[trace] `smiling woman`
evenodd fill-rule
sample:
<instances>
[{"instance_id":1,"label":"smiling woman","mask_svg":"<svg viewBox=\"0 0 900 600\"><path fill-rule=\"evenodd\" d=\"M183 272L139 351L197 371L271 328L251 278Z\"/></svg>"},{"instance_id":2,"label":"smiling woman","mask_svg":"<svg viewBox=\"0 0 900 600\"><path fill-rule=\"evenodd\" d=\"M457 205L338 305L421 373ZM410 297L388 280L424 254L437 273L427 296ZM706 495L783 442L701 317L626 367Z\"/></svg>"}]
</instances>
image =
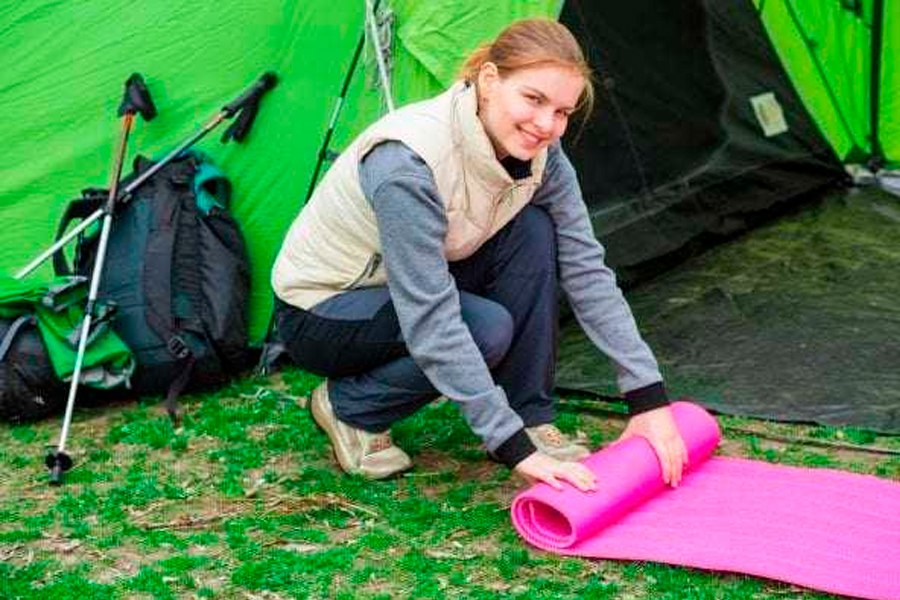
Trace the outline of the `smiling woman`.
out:
<instances>
[{"instance_id":1,"label":"smiling woman","mask_svg":"<svg viewBox=\"0 0 900 600\"><path fill-rule=\"evenodd\" d=\"M594 489L594 475L578 462L590 451L569 439L553 425L556 413L552 390L558 337L557 292L561 286L589 337L618 366L618 383L634 413L623 436L644 435L658 453L665 482L677 486L686 456L654 356L643 340L592 230L575 172L559 143L573 113L593 103L590 70L574 37L563 25L544 19L513 23L492 42L474 52L463 68L460 80L440 96L396 110L366 129L338 158L288 232L274 266L272 281L276 296L276 331L297 365L329 378L313 392L310 404L314 420L328 434L341 469L372 478L385 478L412 467L412 459L391 441L390 427L441 395L458 404L469 426L484 442L489 455L525 477L559 487L561 478L584 490Z\"/></svg>"}]
</instances>

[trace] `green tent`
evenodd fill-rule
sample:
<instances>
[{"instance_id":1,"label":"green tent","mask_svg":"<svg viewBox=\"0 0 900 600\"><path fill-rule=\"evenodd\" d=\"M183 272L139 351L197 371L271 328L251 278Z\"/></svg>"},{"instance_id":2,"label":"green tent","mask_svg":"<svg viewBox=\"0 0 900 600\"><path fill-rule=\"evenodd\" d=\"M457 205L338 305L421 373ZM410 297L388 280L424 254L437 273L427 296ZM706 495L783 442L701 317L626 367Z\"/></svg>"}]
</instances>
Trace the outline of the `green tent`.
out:
<instances>
[{"instance_id":1,"label":"green tent","mask_svg":"<svg viewBox=\"0 0 900 600\"><path fill-rule=\"evenodd\" d=\"M0 254L0 264L10 275L50 244L63 207L85 187L104 187L120 128L116 112L126 78L134 71L143 74L160 114L152 123L137 122L128 153L162 157L267 70L277 72L281 83L266 97L251 134L243 145L220 146L212 136L201 145L234 181L234 212L243 226L252 265L251 338L258 342L265 333L271 302L268 273L285 231L302 204L334 104L364 24L363 0L238 2L233 0L185 4L168 0L136 4L107 0L86 3L25 0L0 7L0 104L3 108L4 143L0 147L0 216L5 228ZM392 93L398 104L429 96L453 81L455 68L469 49L490 38L515 17L556 15L557 0L478 2L401 0L390 2L395 24L392 63ZM381 92L373 83L374 64L370 45L354 78L331 147L336 149L384 111ZM49 277L49 265L33 277Z\"/></svg>"}]
</instances>

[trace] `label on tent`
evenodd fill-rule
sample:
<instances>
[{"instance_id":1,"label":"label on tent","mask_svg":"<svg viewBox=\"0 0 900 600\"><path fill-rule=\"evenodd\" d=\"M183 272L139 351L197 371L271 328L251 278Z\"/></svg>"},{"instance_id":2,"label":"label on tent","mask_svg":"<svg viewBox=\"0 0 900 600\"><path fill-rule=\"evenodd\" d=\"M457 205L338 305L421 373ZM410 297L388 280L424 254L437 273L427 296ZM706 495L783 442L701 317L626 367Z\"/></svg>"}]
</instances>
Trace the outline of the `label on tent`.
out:
<instances>
[{"instance_id":1,"label":"label on tent","mask_svg":"<svg viewBox=\"0 0 900 600\"><path fill-rule=\"evenodd\" d=\"M784 118L784 114L781 106L772 91L749 98L757 119L766 137L771 137L788 131L788 126Z\"/></svg>"}]
</instances>

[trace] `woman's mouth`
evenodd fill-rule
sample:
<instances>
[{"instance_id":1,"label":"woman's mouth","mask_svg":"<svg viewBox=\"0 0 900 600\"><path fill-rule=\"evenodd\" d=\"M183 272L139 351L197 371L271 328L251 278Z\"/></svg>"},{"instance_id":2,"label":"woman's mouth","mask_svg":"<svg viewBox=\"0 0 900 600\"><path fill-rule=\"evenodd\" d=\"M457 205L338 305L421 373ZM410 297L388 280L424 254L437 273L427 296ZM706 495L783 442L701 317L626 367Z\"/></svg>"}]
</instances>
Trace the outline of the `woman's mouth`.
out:
<instances>
[{"instance_id":1,"label":"woman's mouth","mask_svg":"<svg viewBox=\"0 0 900 600\"><path fill-rule=\"evenodd\" d=\"M538 146L544 142L546 138L536 135L527 131L523 129L519 128L519 132L520 132L527 145L532 146Z\"/></svg>"}]
</instances>

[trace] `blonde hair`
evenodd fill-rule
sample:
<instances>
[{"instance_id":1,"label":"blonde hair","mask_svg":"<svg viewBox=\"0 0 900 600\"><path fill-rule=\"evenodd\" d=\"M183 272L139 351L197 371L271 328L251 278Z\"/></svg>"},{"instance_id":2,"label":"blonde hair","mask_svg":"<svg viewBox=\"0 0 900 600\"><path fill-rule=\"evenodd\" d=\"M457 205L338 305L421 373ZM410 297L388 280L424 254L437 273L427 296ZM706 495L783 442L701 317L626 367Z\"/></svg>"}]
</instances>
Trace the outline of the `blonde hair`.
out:
<instances>
[{"instance_id":1,"label":"blonde hair","mask_svg":"<svg viewBox=\"0 0 900 600\"><path fill-rule=\"evenodd\" d=\"M564 25L550 19L527 19L513 22L506 28L491 42L484 44L471 53L461 68L459 78L476 86L478 74L485 63L490 62L496 65L501 77L522 69L546 66L557 66L574 70L584 77L585 86L577 105L578 112L583 111L585 116L590 115L594 104L594 88L592 80L592 70L586 60L579 44L572 34Z\"/></svg>"}]
</instances>

